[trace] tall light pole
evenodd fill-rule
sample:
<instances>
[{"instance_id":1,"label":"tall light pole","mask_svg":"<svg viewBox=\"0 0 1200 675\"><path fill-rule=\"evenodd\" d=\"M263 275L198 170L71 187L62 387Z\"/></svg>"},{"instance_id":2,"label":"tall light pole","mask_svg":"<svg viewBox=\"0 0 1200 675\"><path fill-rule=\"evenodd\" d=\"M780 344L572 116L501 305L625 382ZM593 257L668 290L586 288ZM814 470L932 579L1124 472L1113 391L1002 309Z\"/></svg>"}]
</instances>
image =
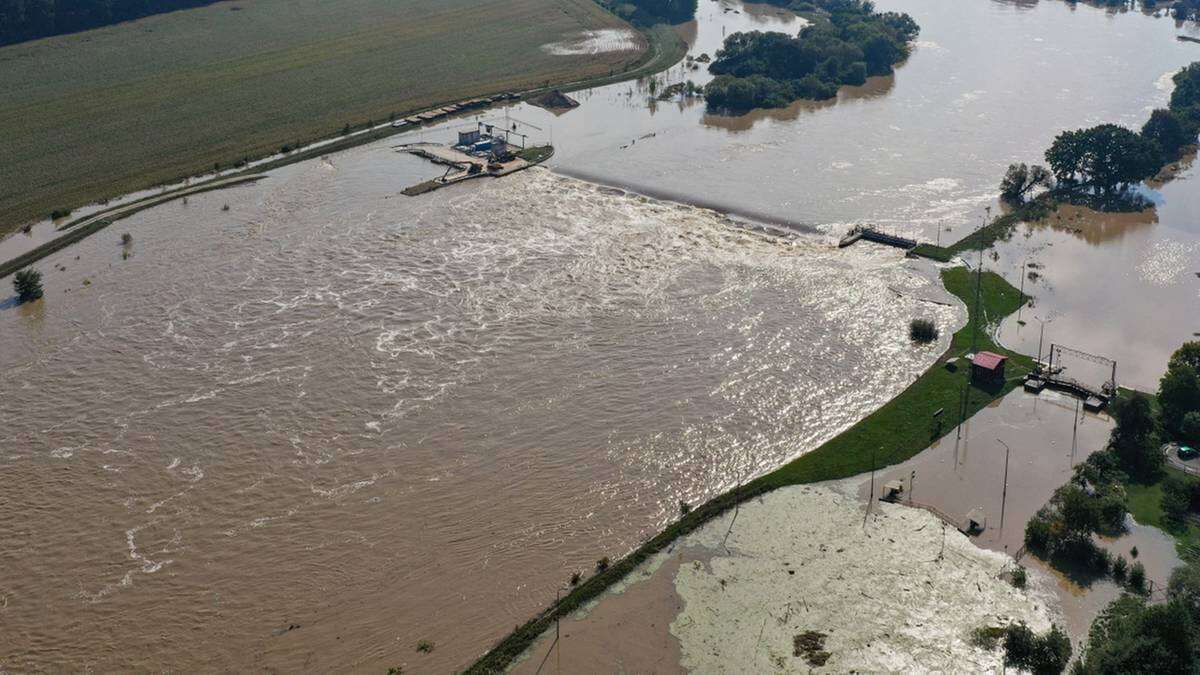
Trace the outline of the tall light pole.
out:
<instances>
[{"instance_id":1,"label":"tall light pole","mask_svg":"<svg viewBox=\"0 0 1200 675\"><path fill-rule=\"evenodd\" d=\"M979 242L979 262L977 272L977 278L974 308L974 315L972 323L971 348L971 352L975 353L977 345L976 340L978 325L981 320L979 313L979 307L981 291L982 275L982 271L984 256L984 247L981 239ZM980 232L987 226L990 215L991 206L985 207L985 218L978 232Z\"/></svg>"},{"instance_id":2,"label":"tall light pole","mask_svg":"<svg viewBox=\"0 0 1200 675\"><path fill-rule=\"evenodd\" d=\"M1040 368L1041 362L1042 351L1043 345L1044 331L1045 323L1051 322L1041 319L1035 315L1034 317L1040 325L1037 364Z\"/></svg>"},{"instance_id":3,"label":"tall light pole","mask_svg":"<svg viewBox=\"0 0 1200 675\"><path fill-rule=\"evenodd\" d=\"M1027 259L1023 262L1020 283L1020 301L1017 318L1018 325L1021 325L1021 311L1025 303L1024 286L1026 275L1026 271Z\"/></svg>"},{"instance_id":4,"label":"tall light pole","mask_svg":"<svg viewBox=\"0 0 1200 675\"><path fill-rule=\"evenodd\" d=\"M1000 522L1000 531L1003 532L1004 521L1006 502L1007 485L1008 469L1010 450L1009 446L1003 441L997 438L998 442L1005 447L1006 452L1005 459L1005 466L1002 493L1002 506Z\"/></svg>"}]
</instances>

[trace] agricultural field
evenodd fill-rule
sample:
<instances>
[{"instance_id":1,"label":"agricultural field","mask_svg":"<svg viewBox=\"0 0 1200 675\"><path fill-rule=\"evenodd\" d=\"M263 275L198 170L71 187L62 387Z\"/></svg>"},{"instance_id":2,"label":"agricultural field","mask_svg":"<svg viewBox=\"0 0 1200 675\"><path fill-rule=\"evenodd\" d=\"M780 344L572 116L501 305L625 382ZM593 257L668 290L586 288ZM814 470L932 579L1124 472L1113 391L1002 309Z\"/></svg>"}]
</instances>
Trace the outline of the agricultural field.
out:
<instances>
[{"instance_id":1,"label":"agricultural field","mask_svg":"<svg viewBox=\"0 0 1200 675\"><path fill-rule=\"evenodd\" d=\"M437 104L485 94L610 75L636 65L646 52L646 39L636 34L633 49L595 54L554 54L545 44L577 38L581 31L629 28L591 0L238 0L0 48L0 214L0 235L61 208L72 208L279 150L282 146L336 135L347 123L354 127Z\"/></svg>"}]
</instances>

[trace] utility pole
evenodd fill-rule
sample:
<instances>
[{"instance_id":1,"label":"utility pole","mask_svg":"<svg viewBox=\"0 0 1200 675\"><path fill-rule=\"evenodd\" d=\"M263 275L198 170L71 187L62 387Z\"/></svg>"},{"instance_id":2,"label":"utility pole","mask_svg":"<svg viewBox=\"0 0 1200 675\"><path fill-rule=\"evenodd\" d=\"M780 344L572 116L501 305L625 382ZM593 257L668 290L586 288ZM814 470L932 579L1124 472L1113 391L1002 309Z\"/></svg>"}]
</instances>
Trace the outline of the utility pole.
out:
<instances>
[{"instance_id":1,"label":"utility pole","mask_svg":"<svg viewBox=\"0 0 1200 675\"><path fill-rule=\"evenodd\" d=\"M979 256L979 263L977 271L977 278L975 298L974 316L972 322L972 328L971 351L973 354L976 350L978 325L981 320L979 313L980 294L982 277L982 270L984 257L984 247L980 241ZM980 232L987 224L987 220L990 215L990 206L985 208L986 215L983 223L980 228Z\"/></svg>"},{"instance_id":2,"label":"utility pole","mask_svg":"<svg viewBox=\"0 0 1200 675\"><path fill-rule=\"evenodd\" d=\"M561 611L556 611L555 619L556 635L555 639L556 651L556 674L561 675L561 642L560 623ZM561 600L561 587L556 592L556 606Z\"/></svg>"},{"instance_id":3,"label":"utility pole","mask_svg":"<svg viewBox=\"0 0 1200 675\"><path fill-rule=\"evenodd\" d=\"M1021 311L1025 303L1025 295L1023 289L1026 276L1026 271L1027 259L1023 262L1020 283L1020 304L1018 308L1017 322L1019 326L1021 322Z\"/></svg>"},{"instance_id":4,"label":"utility pole","mask_svg":"<svg viewBox=\"0 0 1200 675\"><path fill-rule=\"evenodd\" d=\"M870 492L866 512L864 515L864 521L863 526L865 531L867 520L870 513L871 507L875 494L875 473L876 451L873 447L872 449L871 462L871 469Z\"/></svg>"},{"instance_id":5,"label":"utility pole","mask_svg":"<svg viewBox=\"0 0 1200 675\"><path fill-rule=\"evenodd\" d=\"M1073 422L1073 432L1071 454L1071 465L1073 468L1075 461L1075 457L1077 446L1077 431L1079 416L1080 401L1076 398L1076 407Z\"/></svg>"},{"instance_id":6,"label":"utility pole","mask_svg":"<svg viewBox=\"0 0 1200 675\"><path fill-rule=\"evenodd\" d=\"M1006 451L1005 460L1005 467L1002 491L1002 506L1000 524L1000 531L1003 532L1004 521L1006 502L1007 485L1008 469L1010 450L1009 446L1003 441L997 438L998 442L1005 447Z\"/></svg>"},{"instance_id":7,"label":"utility pole","mask_svg":"<svg viewBox=\"0 0 1200 675\"><path fill-rule=\"evenodd\" d=\"M876 453L875 449L872 449L871 470L871 496L869 500L868 507L873 502L875 495L875 477L876 457Z\"/></svg>"}]
</instances>

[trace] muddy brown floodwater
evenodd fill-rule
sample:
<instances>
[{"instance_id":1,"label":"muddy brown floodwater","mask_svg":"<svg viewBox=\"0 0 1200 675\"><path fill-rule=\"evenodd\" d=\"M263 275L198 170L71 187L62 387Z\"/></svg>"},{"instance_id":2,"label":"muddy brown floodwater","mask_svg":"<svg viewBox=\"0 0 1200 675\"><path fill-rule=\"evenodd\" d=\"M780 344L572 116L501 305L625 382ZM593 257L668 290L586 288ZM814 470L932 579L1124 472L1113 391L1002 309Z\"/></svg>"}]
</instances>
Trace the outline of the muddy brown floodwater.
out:
<instances>
[{"instance_id":1,"label":"muddy brown floodwater","mask_svg":"<svg viewBox=\"0 0 1200 675\"><path fill-rule=\"evenodd\" d=\"M1020 270L1026 266L1025 290L1034 297L1034 306L1023 313L1024 326L1014 316L1005 321L999 338L1008 346L1034 355L1043 332L1045 344L1058 343L1117 361L1118 383L1146 391L1156 391L1170 355L1186 340L1200 339L1200 188L1197 182L1197 168L1189 157L1172 181L1143 190L1156 206L1140 213L1105 214L1067 206L1043 221L1019 226L1011 239L996 246L997 258L987 263L1008 271L1009 281L1020 284ZM1094 382L1104 380L1105 369L1084 359L1071 359L1064 363L1076 378Z\"/></svg>"},{"instance_id":2,"label":"muddy brown floodwater","mask_svg":"<svg viewBox=\"0 0 1200 675\"><path fill-rule=\"evenodd\" d=\"M929 302L944 297L931 268L865 245L839 252L830 243L847 222L868 220L932 239L941 222L958 233L971 225L1009 161L1035 159L1059 128L1103 120L1137 123L1169 94L1162 79L1195 56L1168 21L1052 2L1024 5L977 0L887 1L881 9L911 11L924 28L917 50L892 78L843 92L837 101L729 120L682 101L647 102L649 82L620 84L579 93L580 107L560 117L521 104L506 114L536 125L559 148L552 167L409 199L398 191L437 170L389 149L396 141L446 139L460 121L274 171L260 184L200 195L147 210L41 262L47 298L31 305L0 304L0 670L376 670L402 664L408 672L443 672L463 666L550 600L571 572L624 553L677 516L679 500L696 503L813 448L905 388L946 346L912 347L905 333L910 317L932 316L947 336L965 317L961 307ZM734 2L703 3L692 53L710 52L734 29L797 29L796 19ZM749 216L807 225L814 234L782 239L749 232L714 211L642 197L562 175L572 174ZM680 65L659 81L707 78ZM20 233L0 243L5 256L30 244ZM419 639L434 642L433 653L417 653Z\"/></svg>"}]
</instances>

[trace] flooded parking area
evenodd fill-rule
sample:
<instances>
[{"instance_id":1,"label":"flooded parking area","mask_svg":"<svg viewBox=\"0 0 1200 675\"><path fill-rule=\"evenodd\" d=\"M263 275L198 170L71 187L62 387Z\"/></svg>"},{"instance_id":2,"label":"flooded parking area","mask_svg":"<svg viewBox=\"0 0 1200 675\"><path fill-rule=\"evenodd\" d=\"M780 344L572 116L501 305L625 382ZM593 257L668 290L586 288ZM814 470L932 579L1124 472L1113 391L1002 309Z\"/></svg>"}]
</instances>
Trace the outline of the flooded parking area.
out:
<instances>
[{"instance_id":1,"label":"flooded parking area","mask_svg":"<svg viewBox=\"0 0 1200 675\"><path fill-rule=\"evenodd\" d=\"M1079 645L1099 611L1121 594L1122 589L1108 578L1084 578L1068 575L1029 555L1022 555L1025 525L1059 488L1071 478L1075 466L1106 446L1114 421L1106 414L1085 412L1077 398L1048 390L1036 395L1017 389L976 414L961 427L961 437L954 431L907 462L878 471L874 482L878 497L889 483L898 483L905 488L899 503L928 508L960 527L971 513L984 520L984 530L970 538L976 545L1020 557L1020 563L1048 578L1065 629ZM1155 528L1142 525L1128 517L1127 533L1115 538L1097 538L1097 542L1114 554L1132 561L1131 550L1136 547L1149 579L1160 589L1164 588L1172 569L1181 564L1172 537ZM859 478L859 497L865 500L870 493L871 481ZM1003 480L1007 472L1007 492Z\"/></svg>"}]
</instances>

